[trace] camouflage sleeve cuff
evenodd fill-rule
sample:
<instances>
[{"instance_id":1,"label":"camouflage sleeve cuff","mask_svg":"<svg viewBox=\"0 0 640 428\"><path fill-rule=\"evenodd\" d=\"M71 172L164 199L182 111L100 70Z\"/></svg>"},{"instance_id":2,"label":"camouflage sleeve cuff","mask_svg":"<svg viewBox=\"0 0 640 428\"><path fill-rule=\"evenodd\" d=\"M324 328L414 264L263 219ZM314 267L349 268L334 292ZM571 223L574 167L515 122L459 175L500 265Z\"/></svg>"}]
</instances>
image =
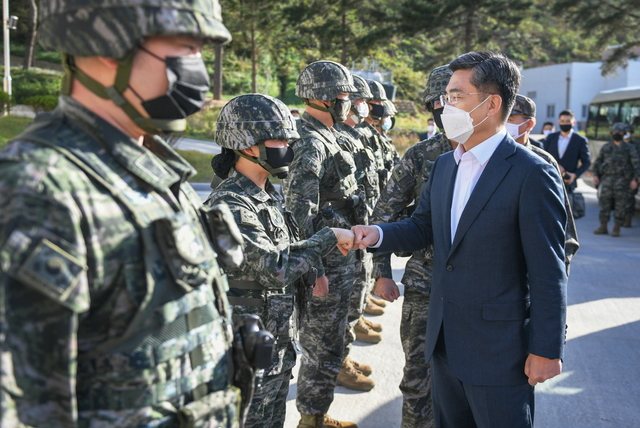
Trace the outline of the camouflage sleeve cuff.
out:
<instances>
[{"instance_id":1,"label":"camouflage sleeve cuff","mask_svg":"<svg viewBox=\"0 0 640 428\"><path fill-rule=\"evenodd\" d=\"M374 280L378 278L393 278L391 264L391 255L389 252L384 254L374 254L373 259L373 267L372 276Z\"/></svg>"},{"instance_id":2,"label":"camouflage sleeve cuff","mask_svg":"<svg viewBox=\"0 0 640 428\"><path fill-rule=\"evenodd\" d=\"M321 248L321 252L322 256L326 256L337 244L337 240L335 235L333 231L328 227L324 227L319 231L312 236L309 240L317 243Z\"/></svg>"}]
</instances>

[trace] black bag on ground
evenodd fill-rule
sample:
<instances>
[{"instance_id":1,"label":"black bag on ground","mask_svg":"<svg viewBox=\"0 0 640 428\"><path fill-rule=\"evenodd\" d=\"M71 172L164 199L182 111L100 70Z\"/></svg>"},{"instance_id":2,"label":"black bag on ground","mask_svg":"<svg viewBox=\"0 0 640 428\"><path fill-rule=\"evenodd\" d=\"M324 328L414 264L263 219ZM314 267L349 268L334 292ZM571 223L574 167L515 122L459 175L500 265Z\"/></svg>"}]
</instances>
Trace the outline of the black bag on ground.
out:
<instances>
[{"instance_id":1,"label":"black bag on ground","mask_svg":"<svg viewBox=\"0 0 640 428\"><path fill-rule=\"evenodd\" d=\"M573 192L568 194L571 207L573 214L574 219L578 219L585 216L585 201L584 197L582 193Z\"/></svg>"}]
</instances>

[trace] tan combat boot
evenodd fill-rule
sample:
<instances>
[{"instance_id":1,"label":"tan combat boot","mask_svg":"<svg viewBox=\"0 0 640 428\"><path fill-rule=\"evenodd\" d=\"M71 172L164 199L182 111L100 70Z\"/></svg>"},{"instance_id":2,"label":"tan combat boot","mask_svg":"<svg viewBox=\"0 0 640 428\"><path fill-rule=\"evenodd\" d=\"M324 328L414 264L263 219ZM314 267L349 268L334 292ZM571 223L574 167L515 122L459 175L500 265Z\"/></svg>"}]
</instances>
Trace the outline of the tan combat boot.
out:
<instances>
[{"instance_id":1,"label":"tan combat boot","mask_svg":"<svg viewBox=\"0 0 640 428\"><path fill-rule=\"evenodd\" d=\"M611 235L613 237L619 237L620 235L620 229L622 225L623 224L619 222L615 222L614 225Z\"/></svg>"},{"instance_id":2,"label":"tan combat boot","mask_svg":"<svg viewBox=\"0 0 640 428\"><path fill-rule=\"evenodd\" d=\"M324 415L307 415L301 414L301 418L296 428L324 428Z\"/></svg>"},{"instance_id":3,"label":"tan combat boot","mask_svg":"<svg viewBox=\"0 0 640 428\"><path fill-rule=\"evenodd\" d=\"M375 382L371 379L367 377L361 372L355 368L352 364L347 364L343 361L342 366L337 378L337 385L339 385L352 390L363 391L370 391L375 386Z\"/></svg>"},{"instance_id":4,"label":"tan combat boot","mask_svg":"<svg viewBox=\"0 0 640 428\"><path fill-rule=\"evenodd\" d=\"M359 317L362 321L363 322L373 330L377 332L381 332L382 330L382 325L379 323L375 323L363 316Z\"/></svg>"},{"instance_id":5,"label":"tan combat boot","mask_svg":"<svg viewBox=\"0 0 640 428\"><path fill-rule=\"evenodd\" d=\"M382 338L381 333L377 332L370 328L367 324L362 321L363 317L360 317L353 328L356 336L356 340L367 343L379 343Z\"/></svg>"},{"instance_id":6,"label":"tan combat boot","mask_svg":"<svg viewBox=\"0 0 640 428\"><path fill-rule=\"evenodd\" d=\"M376 316L383 315L385 310L381 307L371 302L371 300L367 299L366 305L364 309L364 313L368 315L372 315Z\"/></svg>"},{"instance_id":7,"label":"tan combat boot","mask_svg":"<svg viewBox=\"0 0 640 428\"><path fill-rule=\"evenodd\" d=\"M628 216L626 216L625 219L624 224L623 222L622 227L624 227L628 228L632 227L632 216L630 215Z\"/></svg>"},{"instance_id":8,"label":"tan combat boot","mask_svg":"<svg viewBox=\"0 0 640 428\"><path fill-rule=\"evenodd\" d=\"M594 230L593 234L608 234L607 226L607 222L602 222L601 220L600 226L598 229Z\"/></svg>"},{"instance_id":9,"label":"tan combat boot","mask_svg":"<svg viewBox=\"0 0 640 428\"><path fill-rule=\"evenodd\" d=\"M370 294L367 298L375 304L381 307L386 307L386 303L384 300L377 298L377 297Z\"/></svg>"},{"instance_id":10,"label":"tan combat boot","mask_svg":"<svg viewBox=\"0 0 640 428\"><path fill-rule=\"evenodd\" d=\"M353 360L348 357L345 357L344 362L344 363L348 365L352 365L355 369L359 371L366 376L370 376L372 373L372 368L369 364L359 363Z\"/></svg>"},{"instance_id":11,"label":"tan combat boot","mask_svg":"<svg viewBox=\"0 0 640 428\"><path fill-rule=\"evenodd\" d=\"M352 422L344 421L339 421L335 420L328 415L326 414L325 413L323 423L324 421L324 427L331 428L358 428L357 424L356 424Z\"/></svg>"}]
</instances>

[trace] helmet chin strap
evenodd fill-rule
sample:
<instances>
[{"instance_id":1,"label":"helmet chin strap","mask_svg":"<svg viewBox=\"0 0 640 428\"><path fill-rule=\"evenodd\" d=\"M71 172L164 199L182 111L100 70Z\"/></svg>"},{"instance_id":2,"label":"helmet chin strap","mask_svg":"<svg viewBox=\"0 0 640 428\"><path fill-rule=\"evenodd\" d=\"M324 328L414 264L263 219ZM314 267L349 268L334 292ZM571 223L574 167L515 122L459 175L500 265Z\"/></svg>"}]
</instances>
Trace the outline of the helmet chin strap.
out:
<instances>
[{"instance_id":1,"label":"helmet chin strap","mask_svg":"<svg viewBox=\"0 0 640 428\"><path fill-rule=\"evenodd\" d=\"M101 98L113 101L116 106L120 107L135 124L143 130L151 134L156 134L162 132L181 132L185 130L187 122L186 119L156 119L144 117L123 95L124 91L129 87L129 80L133 65L133 60L136 50L134 49L126 55L123 59L119 61L114 84L109 87L105 87L77 67L73 57L68 55L63 55L63 65L65 73L61 93L64 95L70 95L72 79L76 79L91 92Z\"/></svg>"},{"instance_id":2,"label":"helmet chin strap","mask_svg":"<svg viewBox=\"0 0 640 428\"><path fill-rule=\"evenodd\" d=\"M304 100L304 101L306 105L314 109L325 112L329 112L331 114L331 118L334 126L336 123L336 119L337 115L334 109L334 101L331 101L329 107L322 107L316 104L311 103L308 99Z\"/></svg>"},{"instance_id":3,"label":"helmet chin strap","mask_svg":"<svg viewBox=\"0 0 640 428\"><path fill-rule=\"evenodd\" d=\"M241 157L251 162L259 165L273 176L277 176L279 178L286 178L289 168L288 166L278 167L280 168L274 168L267 162L266 147L263 141L257 144L259 149L260 153L259 157L250 156L244 153L240 150L232 150Z\"/></svg>"}]
</instances>

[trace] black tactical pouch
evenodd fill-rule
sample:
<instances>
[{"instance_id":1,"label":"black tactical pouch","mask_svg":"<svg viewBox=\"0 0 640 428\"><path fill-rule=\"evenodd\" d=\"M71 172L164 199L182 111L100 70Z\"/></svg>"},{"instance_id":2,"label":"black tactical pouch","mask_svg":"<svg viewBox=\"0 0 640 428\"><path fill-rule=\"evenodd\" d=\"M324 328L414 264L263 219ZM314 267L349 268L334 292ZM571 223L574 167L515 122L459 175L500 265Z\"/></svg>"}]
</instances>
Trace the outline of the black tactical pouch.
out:
<instances>
[{"instance_id":1,"label":"black tactical pouch","mask_svg":"<svg viewBox=\"0 0 640 428\"><path fill-rule=\"evenodd\" d=\"M200 211L205 220L208 232L218 257L218 261L222 267L228 269L237 268L243 263L243 251L244 241L231 212L226 204L218 204L211 207L204 205L200 207Z\"/></svg>"}]
</instances>

